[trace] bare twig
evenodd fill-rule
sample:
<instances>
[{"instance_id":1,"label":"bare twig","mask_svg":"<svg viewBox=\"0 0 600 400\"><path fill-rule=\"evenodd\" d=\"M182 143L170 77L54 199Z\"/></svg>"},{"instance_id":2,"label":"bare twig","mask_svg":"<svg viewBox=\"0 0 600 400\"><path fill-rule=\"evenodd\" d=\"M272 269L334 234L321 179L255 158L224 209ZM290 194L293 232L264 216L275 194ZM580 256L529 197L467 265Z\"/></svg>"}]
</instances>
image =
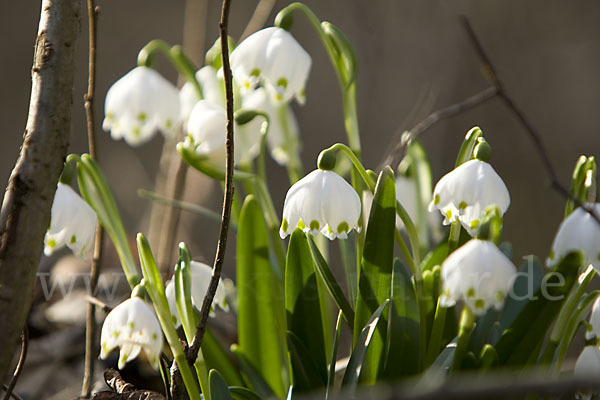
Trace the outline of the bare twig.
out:
<instances>
[{"instance_id":1,"label":"bare twig","mask_svg":"<svg viewBox=\"0 0 600 400\"><path fill-rule=\"evenodd\" d=\"M52 203L58 180L63 167L69 143L73 79L75 68L75 54L80 26L81 1L77 0L43 0L41 4L41 14L34 53L32 73L32 85L29 112L24 139L19 158L11 174L0 214L0 327L0 381L6 377L23 326L32 301L32 291L42 250L44 235L49 225Z\"/></svg>"},{"instance_id":2,"label":"bare twig","mask_svg":"<svg viewBox=\"0 0 600 400\"><path fill-rule=\"evenodd\" d=\"M426 131L441 120L448 119L477 106L494 97L498 94L498 90L496 86L491 86L480 92L473 95L461 102L457 103L436 111L430 114L412 128L402 134L401 139L397 144L396 147L390 154L381 164L379 169L382 169L384 165L389 165L395 168L397 163L401 161L405 153L406 149L412 141L417 139Z\"/></svg>"},{"instance_id":3,"label":"bare twig","mask_svg":"<svg viewBox=\"0 0 600 400\"><path fill-rule=\"evenodd\" d=\"M554 169L547 151L540 135L522 111L508 94L499 78L491 61L467 18L462 16L461 21L466 32L480 60L483 73L497 89L497 96L501 98L509 109L517 118L533 142L539 156L550 180L552 188L564 197L571 200L578 206L585 210L593 218L600 224L600 218L594 209L583 203L577 198L570 193L569 189L562 185Z\"/></svg>"},{"instance_id":4,"label":"bare twig","mask_svg":"<svg viewBox=\"0 0 600 400\"><path fill-rule=\"evenodd\" d=\"M260 0L255 9L252 15L239 40L240 42L253 33L258 30L262 29L266 22L275 4L275 0Z\"/></svg>"},{"instance_id":5,"label":"bare twig","mask_svg":"<svg viewBox=\"0 0 600 400\"><path fill-rule=\"evenodd\" d=\"M111 307L97 298L87 294L86 299L89 303L99 307L106 313L110 312L113 308Z\"/></svg>"},{"instance_id":6,"label":"bare twig","mask_svg":"<svg viewBox=\"0 0 600 400\"><path fill-rule=\"evenodd\" d=\"M218 244L214 262L212 276L200 310L200 317L195 334L187 354L188 361L195 361L197 357L206 328L206 324L210 310L220 279L222 266L224 261L234 190L233 174L234 160L234 122L232 76L229 59L228 36L228 21L230 5L230 0L223 0L222 7L221 18L219 26L221 41L222 61L225 85L226 89L227 115L226 161L225 192L223 206L222 219Z\"/></svg>"},{"instance_id":7,"label":"bare twig","mask_svg":"<svg viewBox=\"0 0 600 400\"><path fill-rule=\"evenodd\" d=\"M86 115L89 153L92 159L97 160L97 149L95 133L94 101L95 95L96 61L97 35L97 21L99 12L99 8L95 6L95 0L87 0L89 42L88 49L88 87L87 92L84 96L84 103ZM85 399L89 399L93 385L94 367L97 352L96 339L96 334L97 330L96 321L95 305L90 302L87 307L86 320L86 341L85 350L84 373L80 398ZM95 233L94 254L91 262L90 275L90 295L93 295L96 288L99 274L101 269L104 234L101 223L98 220Z\"/></svg>"},{"instance_id":8,"label":"bare twig","mask_svg":"<svg viewBox=\"0 0 600 400\"><path fill-rule=\"evenodd\" d=\"M9 385L5 390L5 395L3 400L9 400L12 395L13 391L18 379L24 365L27 353L28 347L28 329L26 324L21 333L21 343L22 341L21 353L16 367Z\"/></svg>"},{"instance_id":9,"label":"bare twig","mask_svg":"<svg viewBox=\"0 0 600 400\"><path fill-rule=\"evenodd\" d=\"M11 394L11 398L12 398L16 400L22 400L24 399L17 394L13 392ZM8 386L4 384L3 386L2 384L2 388L5 392L6 391L8 390Z\"/></svg>"}]
</instances>

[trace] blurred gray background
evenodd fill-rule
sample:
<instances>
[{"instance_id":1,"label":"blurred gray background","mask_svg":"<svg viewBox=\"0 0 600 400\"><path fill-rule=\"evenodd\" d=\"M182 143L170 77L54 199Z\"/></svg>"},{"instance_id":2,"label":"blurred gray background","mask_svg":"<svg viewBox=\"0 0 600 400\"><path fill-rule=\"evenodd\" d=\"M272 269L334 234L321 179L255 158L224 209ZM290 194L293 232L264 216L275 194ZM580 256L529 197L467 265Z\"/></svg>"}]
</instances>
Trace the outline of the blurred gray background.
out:
<instances>
[{"instance_id":1,"label":"blurred gray background","mask_svg":"<svg viewBox=\"0 0 600 400\"><path fill-rule=\"evenodd\" d=\"M413 126L417 121L408 117L424 94L433 95L433 107L419 109L418 116L461 100L489 86L479 71L479 64L457 19L462 13L470 18L508 90L540 132L563 184L568 185L573 165L580 154L596 155L600 144L597 127L600 104L600 2L580 0L567 2L555 0L419 1L308 0L308 4L320 18L335 23L355 46L358 59L358 110L365 164L374 169L384 156L395 131ZM493 149L493 164L508 187L513 201L504 221L504 238L513 244L515 261L532 252L544 259L563 212L564 200L549 188L549 182L529 138L512 115L497 98L459 116L439 124L425 134L422 140L430 156L435 181L452 168L463 135L471 126L480 125ZM96 105L97 125L102 124L104 95L111 84L135 66L137 52L147 42L157 37L174 44L182 42L185 0L97 0L101 10L98 33L98 79ZM0 181L6 183L18 154L27 115L30 86L30 70L40 6L38 1L1 1L0 6L0 119L3 128L0 137ZM304 149L302 155L306 170L312 170L319 150L345 139L339 90L333 69L316 35L303 17L298 16L291 31L313 58L305 107L294 106L300 123ZM148 229L149 202L136 195L137 188L152 189L163 142L161 135L139 148L131 148L122 141L116 142L98 128L99 160L115 193L129 234ZM73 99L72 152L85 152L87 148L83 102L87 73L87 23L83 22ZM191 219L183 213L184 226L176 240L187 240L196 259L212 260L218 232L217 223L203 219ZM218 211L222 192L192 170L186 200L204 203ZM231 14L231 35L238 39L257 3L252 0L235 0ZM276 207L280 212L287 187L285 171L271 162L269 172ZM203 47L208 48L216 38L220 1L209 0ZM176 78L175 71L163 61L158 68L173 82ZM275 13L290 1L277 1L267 23L271 24Z\"/></svg>"}]
</instances>

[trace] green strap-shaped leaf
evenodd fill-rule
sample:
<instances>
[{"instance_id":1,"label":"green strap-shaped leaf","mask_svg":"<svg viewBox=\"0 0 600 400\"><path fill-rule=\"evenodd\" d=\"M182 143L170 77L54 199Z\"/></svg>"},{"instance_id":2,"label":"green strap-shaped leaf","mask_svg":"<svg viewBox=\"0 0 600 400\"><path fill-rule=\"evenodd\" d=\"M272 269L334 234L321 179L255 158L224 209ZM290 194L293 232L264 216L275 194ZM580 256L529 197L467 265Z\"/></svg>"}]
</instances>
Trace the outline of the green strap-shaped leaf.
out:
<instances>
[{"instance_id":1,"label":"green strap-shaped leaf","mask_svg":"<svg viewBox=\"0 0 600 400\"><path fill-rule=\"evenodd\" d=\"M217 370L213 369L209 371L209 382L210 400L233 400L228 388L227 384L221 374Z\"/></svg>"},{"instance_id":2,"label":"green strap-shaped leaf","mask_svg":"<svg viewBox=\"0 0 600 400\"><path fill-rule=\"evenodd\" d=\"M260 206L253 196L247 196L241 211L237 242L237 284L239 305L238 312L238 332L239 346L238 350L263 377L277 395L284 397L287 385L283 382L286 349L284 319L284 307L282 290L269 261L269 251L268 234Z\"/></svg>"},{"instance_id":3,"label":"green strap-shaped leaf","mask_svg":"<svg viewBox=\"0 0 600 400\"><path fill-rule=\"evenodd\" d=\"M384 323L382 316L383 311L389 303L389 299L384 301L367 322L360 334L351 355L346 368L346 371L343 378L342 385L348 389L349 393L353 393L355 389L362 372L364 373L367 351L373 343L373 340L376 336L375 331L380 321Z\"/></svg>"},{"instance_id":4,"label":"green strap-shaped leaf","mask_svg":"<svg viewBox=\"0 0 600 400\"><path fill-rule=\"evenodd\" d=\"M244 378L244 379L255 392L262 398L270 398L275 397L274 391L271 387L265 380L261 373L254 367L243 353L239 349L237 345L231 345L231 352L235 357L239 365Z\"/></svg>"},{"instance_id":5,"label":"green strap-shaped leaf","mask_svg":"<svg viewBox=\"0 0 600 400\"><path fill-rule=\"evenodd\" d=\"M314 363L313 358L309 350L304 345L302 341L291 331L287 331L288 346L293 374L293 386L295 390L300 392L309 390L324 386L327 378L322 375L322 371Z\"/></svg>"},{"instance_id":6,"label":"green strap-shaped leaf","mask_svg":"<svg viewBox=\"0 0 600 400\"><path fill-rule=\"evenodd\" d=\"M229 389L231 395L233 399L234 400L261 400L261 397L247 388L238 386L230 386Z\"/></svg>"},{"instance_id":7,"label":"green strap-shaped leaf","mask_svg":"<svg viewBox=\"0 0 600 400\"><path fill-rule=\"evenodd\" d=\"M356 343L366 323L383 302L391 297L395 225L396 217L396 191L393 171L388 166L380 174L375 189L373 201L368 223L363 252L359 280L356 313L354 324L354 338ZM361 376L361 381L368 384L375 383L384 359L387 333L387 315L376 330L372 339Z\"/></svg>"},{"instance_id":8,"label":"green strap-shaped leaf","mask_svg":"<svg viewBox=\"0 0 600 400\"><path fill-rule=\"evenodd\" d=\"M495 347L498 353L499 365L521 366L536 361L541 345L545 339L546 333L559 311L576 279L579 266L582 265L582 256L580 252L571 252L550 272L544 277L541 287L527 303L511 324L503 333Z\"/></svg>"},{"instance_id":9,"label":"green strap-shaped leaf","mask_svg":"<svg viewBox=\"0 0 600 400\"><path fill-rule=\"evenodd\" d=\"M341 329L342 314L341 311L338 314L336 325L335 334L332 347L332 351L331 355L327 380L327 388L325 398L327 400L332 390L335 378L335 370L337 358L337 352L339 344L340 333Z\"/></svg>"},{"instance_id":10,"label":"green strap-shaped leaf","mask_svg":"<svg viewBox=\"0 0 600 400\"><path fill-rule=\"evenodd\" d=\"M419 312L414 288L409 273L397 258L394 263L392 282L392 301L390 305L389 321L387 343L387 356L384 375L386 379L395 379L416 374L419 369Z\"/></svg>"},{"instance_id":11,"label":"green strap-shaped leaf","mask_svg":"<svg viewBox=\"0 0 600 400\"><path fill-rule=\"evenodd\" d=\"M309 377L318 379L304 380L302 385L295 367L293 371L293 383L296 391L310 390L324 385L326 381L326 354L320 304L320 299L317 282L317 278L310 248L305 233L297 228L292 234L289 242L285 273L285 304L287 320L287 329L292 333L288 335L288 344L294 343L296 339L306 350L306 354L301 354L302 358L309 358L301 364L310 364L314 369ZM294 367L294 357L292 358L292 366Z\"/></svg>"},{"instance_id":12,"label":"green strap-shaped leaf","mask_svg":"<svg viewBox=\"0 0 600 400\"><path fill-rule=\"evenodd\" d=\"M206 363L209 368L217 369L222 374L228 385L239 386L243 384L239 372L235 366L234 366L229 354L213 334L209 326L206 330L201 346L202 353Z\"/></svg>"},{"instance_id":13,"label":"green strap-shaped leaf","mask_svg":"<svg viewBox=\"0 0 600 400\"><path fill-rule=\"evenodd\" d=\"M309 244L315 267L318 274L325 284L328 291L336 304L342 312L345 320L347 321L349 326L353 327L355 315L354 311L345 296L340 286L336 280L329 267L312 237L308 236Z\"/></svg>"}]
</instances>

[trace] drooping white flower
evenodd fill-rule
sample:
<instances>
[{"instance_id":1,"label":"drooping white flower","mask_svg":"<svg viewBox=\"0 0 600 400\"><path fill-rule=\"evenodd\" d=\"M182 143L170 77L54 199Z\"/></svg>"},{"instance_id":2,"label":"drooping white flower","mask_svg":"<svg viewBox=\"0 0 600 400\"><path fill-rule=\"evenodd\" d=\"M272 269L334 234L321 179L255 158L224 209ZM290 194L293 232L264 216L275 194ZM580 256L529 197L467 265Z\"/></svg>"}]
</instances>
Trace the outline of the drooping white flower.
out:
<instances>
[{"instance_id":1,"label":"drooping white flower","mask_svg":"<svg viewBox=\"0 0 600 400\"><path fill-rule=\"evenodd\" d=\"M600 225L594 220L592 216L583 209L579 207L563 220L559 227L553 242L551 251L547 261L548 266L554 266L570 251L578 250L582 252L586 263L592 264L596 271L600 271ZM600 213L600 203L587 204L594 209L596 213Z\"/></svg>"},{"instance_id":2,"label":"drooping white flower","mask_svg":"<svg viewBox=\"0 0 600 400\"><path fill-rule=\"evenodd\" d=\"M360 231L359 220L361 212L361 204L359 196L351 185L346 182L343 178L333 171L316 169L297 182L288 190L284 203L282 224L280 230L280 237L284 238L293 232L296 228L300 228L304 231L316 235L320 232L331 240L335 238L346 239L349 232L353 229Z\"/></svg>"},{"instance_id":3,"label":"drooping white flower","mask_svg":"<svg viewBox=\"0 0 600 400\"><path fill-rule=\"evenodd\" d=\"M203 301L208 289L212 274L212 268L206 264L194 261L191 261L190 265L191 285L191 301L193 306L200 311ZM174 279L171 279L165 289L165 294L167 298L173 322L178 326L181 324L177 309ZM221 278L214 297L213 304L225 311L229 311L229 306L226 297L227 293L222 279Z\"/></svg>"},{"instance_id":4,"label":"drooping white flower","mask_svg":"<svg viewBox=\"0 0 600 400\"><path fill-rule=\"evenodd\" d=\"M160 325L151 307L138 297L134 296L126 300L113 309L107 316L102 327L101 336L101 351L100 358L104 360L114 348L119 347L120 351L118 368L122 369L126 363L136 358L143 349L153 368L158 369L159 359L163 344L163 335Z\"/></svg>"},{"instance_id":5,"label":"drooping white flower","mask_svg":"<svg viewBox=\"0 0 600 400\"><path fill-rule=\"evenodd\" d=\"M587 341L595 337L600 340L600 297L595 300L592 308L589 320L589 326L587 331L586 329L585 337Z\"/></svg>"},{"instance_id":6,"label":"drooping white flower","mask_svg":"<svg viewBox=\"0 0 600 400\"><path fill-rule=\"evenodd\" d=\"M222 78L217 77L217 71L211 66L204 66L196 72L195 76L202 90L203 98L213 103L223 106L225 106L224 89L224 84ZM181 107L181 118L184 123L184 127L191 112L196 103L201 100L193 84L189 82L186 82L179 92L179 96Z\"/></svg>"},{"instance_id":7,"label":"drooping white flower","mask_svg":"<svg viewBox=\"0 0 600 400\"><path fill-rule=\"evenodd\" d=\"M433 199L429 206L430 211L437 207L445 218L443 224L447 225L459 219L463 226L472 236L478 227L485 210L489 205L497 205L503 215L510 205L510 196L505 184L489 163L477 159L473 159L462 164L441 178L434 188Z\"/></svg>"},{"instance_id":8,"label":"drooping white flower","mask_svg":"<svg viewBox=\"0 0 600 400\"><path fill-rule=\"evenodd\" d=\"M103 129L110 132L113 139L117 140L122 138L130 145L135 146L143 144L152 138L156 131L160 131L166 136L174 136L180 124L180 107L178 89L152 68L142 66L138 66L114 83L108 91L105 102L105 118L103 122Z\"/></svg>"},{"instance_id":9,"label":"drooping white flower","mask_svg":"<svg viewBox=\"0 0 600 400\"><path fill-rule=\"evenodd\" d=\"M311 65L311 57L300 45L288 31L277 27L269 27L256 32L248 37L235 48L231 55L231 64L233 76L242 89L248 90L252 89L262 81L276 101L289 102L294 96L302 104L305 98L304 90Z\"/></svg>"},{"instance_id":10,"label":"drooping white flower","mask_svg":"<svg viewBox=\"0 0 600 400\"><path fill-rule=\"evenodd\" d=\"M493 306L498 310L502 307L507 292L511 286L513 277L517 271L515 265L491 242L477 239L473 239L448 256L441 266L442 272L443 288L440 297L440 304L445 307L450 307L460 300L464 300L468 307L477 315L483 315L489 307Z\"/></svg>"},{"instance_id":11,"label":"drooping white flower","mask_svg":"<svg viewBox=\"0 0 600 400\"><path fill-rule=\"evenodd\" d=\"M270 124L267 136L267 145L270 151L272 157L279 165L287 165L290 160L290 154L293 152L298 152L300 148L299 137L299 128L298 123L291 108L288 104L274 104L274 103L264 88L257 88L256 90L247 93L242 96L242 108L249 110L256 110L264 112L268 115ZM261 123L263 123L262 118L255 118L250 122L240 127L240 131L260 132ZM284 110L278 110L279 107L284 107Z\"/></svg>"},{"instance_id":12,"label":"drooping white flower","mask_svg":"<svg viewBox=\"0 0 600 400\"><path fill-rule=\"evenodd\" d=\"M97 220L96 214L90 206L68 185L58 183L51 210L51 219L50 226L45 236L44 243L45 244L44 251L45 255L49 256L56 250L65 245L69 247L75 255L87 261L88 252L92 247L94 239Z\"/></svg>"},{"instance_id":13,"label":"drooping white flower","mask_svg":"<svg viewBox=\"0 0 600 400\"><path fill-rule=\"evenodd\" d=\"M574 376L581 378L600 378L600 347L592 345L585 347L577 359L574 370ZM577 393L577 398L584 400L589 400L593 397L591 393Z\"/></svg>"}]
</instances>

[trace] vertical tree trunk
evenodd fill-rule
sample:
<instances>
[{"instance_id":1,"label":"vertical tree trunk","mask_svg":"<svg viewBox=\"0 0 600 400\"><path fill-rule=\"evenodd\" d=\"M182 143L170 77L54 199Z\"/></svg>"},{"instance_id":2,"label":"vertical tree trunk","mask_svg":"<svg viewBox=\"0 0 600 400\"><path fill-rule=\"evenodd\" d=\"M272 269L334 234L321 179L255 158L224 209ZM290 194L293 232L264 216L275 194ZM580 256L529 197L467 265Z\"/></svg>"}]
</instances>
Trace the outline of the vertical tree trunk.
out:
<instances>
[{"instance_id":1,"label":"vertical tree trunk","mask_svg":"<svg viewBox=\"0 0 600 400\"><path fill-rule=\"evenodd\" d=\"M29 113L20 155L11 174L0 212L0 382L7 376L8 370L31 304L32 291L43 246L43 239L50 220L51 206L68 147L71 119L72 91L75 67L75 50L80 29L81 2L77 0L43 0L40 21L35 47L32 71L32 86Z\"/></svg>"}]
</instances>

